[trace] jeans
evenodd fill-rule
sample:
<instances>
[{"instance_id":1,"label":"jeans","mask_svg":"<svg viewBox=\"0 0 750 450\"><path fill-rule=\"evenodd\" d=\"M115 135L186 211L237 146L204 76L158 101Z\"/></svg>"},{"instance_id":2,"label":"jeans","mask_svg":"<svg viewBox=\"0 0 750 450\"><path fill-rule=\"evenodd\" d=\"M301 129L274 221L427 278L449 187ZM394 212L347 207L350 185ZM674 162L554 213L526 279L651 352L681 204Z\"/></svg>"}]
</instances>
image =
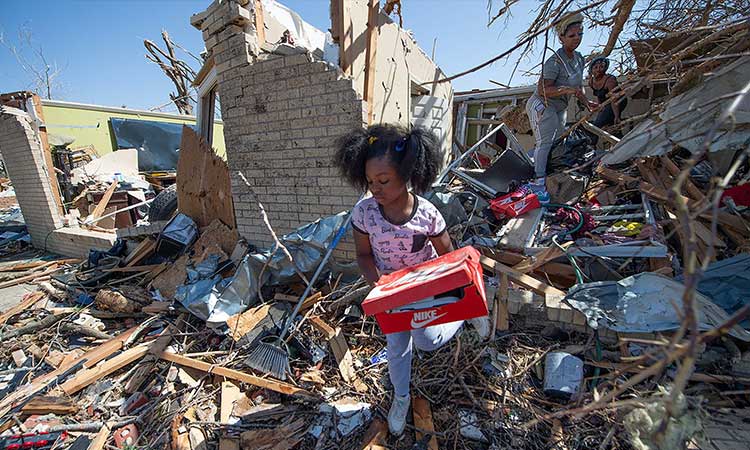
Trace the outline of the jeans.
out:
<instances>
[{"instance_id":1,"label":"jeans","mask_svg":"<svg viewBox=\"0 0 750 450\"><path fill-rule=\"evenodd\" d=\"M462 325L464 321L457 321L434 326L386 335L389 376L396 395L401 396L409 395L410 389L411 369L412 357L412 345L423 351L432 351L438 349L452 338Z\"/></svg>"},{"instance_id":2,"label":"jeans","mask_svg":"<svg viewBox=\"0 0 750 450\"><path fill-rule=\"evenodd\" d=\"M526 110L536 142L534 153L535 175L538 179L545 177L548 158L554 141L561 136L565 129L567 110L558 111L545 105L542 98L535 94L528 99L526 106Z\"/></svg>"}]
</instances>

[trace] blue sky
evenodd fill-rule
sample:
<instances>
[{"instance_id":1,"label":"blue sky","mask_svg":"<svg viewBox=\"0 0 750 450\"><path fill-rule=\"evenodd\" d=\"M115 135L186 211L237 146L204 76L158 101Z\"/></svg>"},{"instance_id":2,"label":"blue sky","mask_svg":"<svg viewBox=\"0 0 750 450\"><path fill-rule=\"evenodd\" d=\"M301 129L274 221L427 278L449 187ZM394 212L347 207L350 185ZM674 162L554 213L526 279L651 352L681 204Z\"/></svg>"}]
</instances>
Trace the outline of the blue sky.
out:
<instances>
[{"instance_id":1,"label":"blue sky","mask_svg":"<svg viewBox=\"0 0 750 450\"><path fill-rule=\"evenodd\" d=\"M9 40L16 41L18 29L25 26L32 30L34 43L43 47L48 61L55 61L62 69L57 99L78 102L146 109L167 103L174 87L159 68L145 59L144 38L159 42L161 29L166 29L174 41L197 54L204 48L201 33L189 24L191 14L202 11L210 4L210 0L78 0L44 1L0 0L0 30ZM538 0L522 0L513 10L513 20L493 24L492 28L487 28L487 0L403 0L404 27L412 30L420 46L429 54L437 36L435 60L449 76L485 61L512 46L520 32L524 30L531 18L531 12L541 4ZM454 90L495 87L488 79L507 83L515 62L515 58L509 62L502 62L454 81ZM10 52L0 46L0 93L28 88L29 77L21 70ZM306 21L323 30L330 28L329 0L287 0L282 2L300 14ZM585 54L591 51L591 44L601 39L601 32L587 30L581 50ZM538 56L522 63L521 69L531 68L540 61ZM516 73L512 85L520 85L529 81Z\"/></svg>"}]
</instances>

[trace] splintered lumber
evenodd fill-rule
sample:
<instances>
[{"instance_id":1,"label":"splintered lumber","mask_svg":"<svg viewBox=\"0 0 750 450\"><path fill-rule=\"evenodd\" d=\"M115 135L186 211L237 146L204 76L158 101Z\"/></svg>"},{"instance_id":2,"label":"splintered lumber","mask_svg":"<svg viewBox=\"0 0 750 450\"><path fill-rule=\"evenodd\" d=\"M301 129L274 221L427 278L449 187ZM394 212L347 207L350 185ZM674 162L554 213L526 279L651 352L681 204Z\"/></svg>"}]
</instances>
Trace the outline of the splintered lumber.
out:
<instances>
[{"instance_id":1,"label":"splintered lumber","mask_svg":"<svg viewBox=\"0 0 750 450\"><path fill-rule=\"evenodd\" d=\"M571 284L575 284L575 271L571 265L563 263L558 263L548 262L534 270L534 273L542 275L546 275L560 282L565 281ZM518 253L506 251L497 251L492 254L492 258L497 261L506 265L513 266L519 264L526 259L526 257Z\"/></svg>"},{"instance_id":2,"label":"splintered lumber","mask_svg":"<svg viewBox=\"0 0 750 450\"><path fill-rule=\"evenodd\" d=\"M81 390L100 379L145 356L149 351L149 345L140 345L123 352L98 366L80 372L60 386L66 394L71 395Z\"/></svg>"},{"instance_id":3,"label":"splintered lumber","mask_svg":"<svg viewBox=\"0 0 750 450\"><path fill-rule=\"evenodd\" d=\"M379 8L380 4L379 0L368 0L368 16L366 34L365 69L364 84L364 100L374 106L374 98L377 52L377 40L379 29L378 24ZM375 108L371 106L368 110L368 124L372 124L374 120L374 116Z\"/></svg>"},{"instance_id":4,"label":"splintered lumber","mask_svg":"<svg viewBox=\"0 0 750 450\"><path fill-rule=\"evenodd\" d=\"M345 337L340 327L335 329L326 323L319 317L314 317L310 319L312 325L327 336L329 344L336 360L341 374L345 382L352 384L358 392L366 392L368 388L366 384L358 377L354 369L352 356Z\"/></svg>"},{"instance_id":5,"label":"splintered lumber","mask_svg":"<svg viewBox=\"0 0 750 450\"><path fill-rule=\"evenodd\" d=\"M688 178L685 184L686 190L688 194L693 200L700 201L704 200L705 196L701 190ZM681 171L677 165L667 156L661 156L661 161L663 165L671 176L676 177Z\"/></svg>"},{"instance_id":6,"label":"splintered lumber","mask_svg":"<svg viewBox=\"0 0 750 450\"><path fill-rule=\"evenodd\" d=\"M193 368L205 372L242 382L284 394L291 395L311 400L318 400L319 398L314 394L304 389L298 388L290 384L270 379L266 379L258 377L235 370L218 366L205 362L168 352L163 352L158 356L162 359L180 365Z\"/></svg>"},{"instance_id":7,"label":"splintered lumber","mask_svg":"<svg viewBox=\"0 0 750 450\"><path fill-rule=\"evenodd\" d=\"M11 280L0 284L0 289L18 285L39 278L49 275L57 271L63 269L56 264L46 270L38 273L34 273Z\"/></svg>"},{"instance_id":8,"label":"splintered lumber","mask_svg":"<svg viewBox=\"0 0 750 450\"><path fill-rule=\"evenodd\" d=\"M600 176L608 181L620 184L630 184L636 186L642 192L648 196L664 203L670 203L670 193L664 189L613 170L603 167L599 167L598 171ZM718 222L723 225L730 227L740 232L744 235L748 235L748 227L746 223L743 219L725 211L718 211ZM684 201L687 202L690 209L694 209L700 206L698 202L690 201L687 197L681 196ZM709 210L700 214L700 217L711 220L713 216L712 211Z\"/></svg>"},{"instance_id":9,"label":"splintered lumber","mask_svg":"<svg viewBox=\"0 0 750 450\"><path fill-rule=\"evenodd\" d=\"M548 285L532 277L522 273L510 267L504 265L487 256L482 256L480 260L482 264L490 270L494 271L497 275L505 274L516 283L525 288L529 289L542 296L555 296L564 297L565 293L558 289Z\"/></svg>"},{"instance_id":10,"label":"splintered lumber","mask_svg":"<svg viewBox=\"0 0 750 450\"><path fill-rule=\"evenodd\" d=\"M216 218L231 228L235 228L235 217L232 198L230 174L227 164L197 133L188 127L184 125L177 167L177 187L178 207L179 211L191 217L200 228L206 227Z\"/></svg>"},{"instance_id":11,"label":"splintered lumber","mask_svg":"<svg viewBox=\"0 0 750 450\"><path fill-rule=\"evenodd\" d=\"M110 428L108 424L104 424L95 437L88 446L88 450L103 450L109 438L110 432Z\"/></svg>"},{"instance_id":12,"label":"splintered lumber","mask_svg":"<svg viewBox=\"0 0 750 450\"><path fill-rule=\"evenodd\" d=\"M91 367L101 361L122 349L123 345L138 329L138 327L134 327L126 331L93 349L87 352L78 359L64 363L54 371L36 378L26 385L7 396L0 403L0 417L3 417L16 404L24 401L40 391L44 389L58 377L73 367L79 361L83 360L83 367Z\"/></svg>"},{"instance_id":13,"label":"splintered lumber","mask_svg":"<svg viewBox=\"0 0 750 450\"><path fill-rule=\"evenodd\" d=\"M154 251L156 247L156 241L153 237L148 237L141 242L125 259L125 263L126 267L132 267L137 265L144 260L150 256Z\"/></svg>"},{"instance_id":14,"label":"splintered lumber","mask_svg":"<svg viewBox=\"0 0 750 450\"><path fill-rule=\"evenodd\" d=\"M60 415L73 414L79 411L78 405L70 399L68 398L45 396L39 396L32 399L21 408L21 413L30 415L35 414L41 415L50 414L56 414Z\"/></svg>"},{"instance_id":15,"label":"splintered lumber","mask_svg":"<svg viewBox=\"0 0 750 450\"><path fill-rule=\"evenodd\" d=\"M493 330L506 331L509 329L508 295L509 283L508 274L500 274L500 285L495 297L495 303L493 309ZM494 340L494 331L490 336Z\"/></svg>"},{"instance_id":16,"label":"splintered lumber","mask_svg":"<svg viewBox=\"0 0 750 450\"><path fill-rule=\"evenodd\" d=\"M225 381L221 383L220 423L225 424L229 424L235 402L243 395L238 386L234 383L230 381Z\"/></svg>"},{"instance_id":17,"label":"splintered lumber","mask_svg":"<svg viewBox=\"0 0 750 450\"><path fill-rule=\"evenodd\" d=\"M322 294L320 292L316 292L316 293L309 295L303 302L300 308L300 312L303 312L309 309L323 298ZM299 297L283 294L277 294L274 296L274 300L291 302L296 304L299 300Z\"/></svg>"},{"instance_id":18,"label":"splintered lumber","mask_svg":"<svg viewBox=\"0 0 750 450\"><path fill-rule=\"evenodd\" d=\"M413 419L415 428L430 432L434 432L435 430L430 406L428 401L422 397L415 397L413 407ZM433 434L428 442L427 448L430 450L438 450L438 444L435 435ZM416 432L416 440L420 441L423 435L421 432Z\"/></svg>"},{"instance_id":19,"label":"splintered lumber","mask_svg":"<svg viewBox=\"0 0 750 450\"><path fill-rule=\"evenodd\" d=\"M530 256L513 266L514 269L522 273L527 274L534 271L545 264L565 255L564 250L572 244L572 242L567 242L562 244L562 249L555 245L547 247L537 254L532 256Z\"/></svg>"},{"instance_id":20,"label":"splintered lumber","mask_svg":"<svg viewBox=\"0 0 750 450\"><path fill-rule=\"evenodd\" d=\"M15 315L20 313L33 306L46 295L40 292L34 292L36 293L29 294L20 302L1 314L0 315L0 325L4 324L11 318Z\"/></svg>"},{"instance_id":21,"label":"splintered lumber","mask_svg":"<svg viewBox=\"0 0 750 450\"><path fill-rule=\"evenodd\" d=\"M272 304L265 304L241 313L229 317L226 321L227 326L230 331L230 335L235 341L239 340L258 325L269 313Z\"/></svg>"},{"instance_id":22,"label":"splintered lumber","mask_svg":"<svg viewBox=\"0 0 750 450\"><path fill-rule=\"evenodd\" d=\"M363 437L363 441L362 450L388 450L387 441L387 434L388 430L385 422L379 418L375 418Z\"/></svg>"},{"instance_id":23,"label":"splintered lumber","mask_svg":"<svg viewBox=\"0 0 750 450\"><path fill-rule=\"evenodd\" d=\"M92 220L100 218L104 212L111 198L118 186L118 182L114 181L108 188L103 195L99 202L94 209L87 220Z\"/></svg>"},{"instance_id":24,"label":"splintered lumber","mask_svg":"<svg viewBox=\"0 0 750 450\"><path fill-rule=\"evenodd\" d=\"M59 260L54 260L50 261L42 260L24 263L3 266L0 271L5 272L18 271L22 271L34 269L41 269L50 266L54 264L76 264L82 261L79 259L61 259Z\"/></svg>"},{"instance_id":25,"label":"splintered lumber","mask_svg":"<svg viewBox=\"0 0 750 450\"><path fill-rule=\"evenodd\" d=\"M156 264L152 265L131 266L127 267L117 267L109 269L104 269L103 272L120 272L124 273L135 272L149 272L160 268L164 265L160 264Z\"/></svg>"}]
</instances>

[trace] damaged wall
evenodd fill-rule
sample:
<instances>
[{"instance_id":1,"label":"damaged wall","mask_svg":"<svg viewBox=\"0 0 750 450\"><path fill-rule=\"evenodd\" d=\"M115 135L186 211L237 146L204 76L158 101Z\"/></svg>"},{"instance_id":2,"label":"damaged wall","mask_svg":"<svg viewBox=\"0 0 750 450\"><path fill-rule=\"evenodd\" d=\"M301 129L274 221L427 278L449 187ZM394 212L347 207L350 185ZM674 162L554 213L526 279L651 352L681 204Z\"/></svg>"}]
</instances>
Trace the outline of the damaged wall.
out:
<instances>
[{"instance_id":1,"label":"damaged wall","mask_svg":"<svg viewBox=\"0 0 750 450\"><path fill-rule=\"evenodd\" d=\"M405 125L412 123L428 127L441 136L446 157L450 154L452 131L452 104L453 90L450 82L434 83L445 76L442 71L418 45L408 30L404 30L387 15L381 11L378 16L377 43L375 70L373 113L372 123L399 123ZM345 47L345 58L348 72L354 79L357 92L364 97L364 92L366 53L366 35L368 14L367 0L344 0L345 32L349 34L352 44ZM333 10L332 21L340 20Z\"/></svg>"},{"instance_id":2,"label":"damaged wall","mask_svg":"<svg viewBox=\"0 0 750 450\"><path fill-rule=\"evenodd\" d=\"M350 78L346 79L338 68L321 61L313 61L305 49L286 47L287 55L260 54L252 12L232 0L220 4L215 2L193 23L202 29L207 49L215 59L227 150L227 162L232 173L232 192L238 230L250 243L262 247L273 242L264 224L254 199L236 173L242 171L262 202L277 233L286 233L307 222L348 209L356 202L358 195L353 189L345 185L332 164L335 139L354 128L362 126L367 111ZM353 258L353 244L342 241L338 252Z\"/></svg>"},{"instance_id":3,"label":"damaged wall","mask_svg":"<svg viewBox=\"0 0 750 450\"><path fill-rule=\"evenodd\" d=\"M90 248L110 248L115 239L114 234L75 229L62 229L62 219L56 205L49 179L41 142L35 129L33 120L27 113L19 109L4 106L0 106L0 150L25 220L26 226L34 247L68 256L86 257Z\"/></svg>"}]
</instances>

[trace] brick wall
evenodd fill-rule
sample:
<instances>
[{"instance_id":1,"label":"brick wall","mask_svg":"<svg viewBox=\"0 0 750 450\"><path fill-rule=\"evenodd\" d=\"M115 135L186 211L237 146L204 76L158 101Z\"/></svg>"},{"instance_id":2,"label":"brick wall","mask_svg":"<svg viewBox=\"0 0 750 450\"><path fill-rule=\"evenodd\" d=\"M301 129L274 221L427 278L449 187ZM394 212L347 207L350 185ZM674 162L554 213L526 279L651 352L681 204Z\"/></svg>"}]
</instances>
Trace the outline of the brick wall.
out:
<instances>
[{"instance_id":1,"label":"brick wall","mask_svg":"<svg viewBox=\"0 0 750 450\"><path fill-rule=\"evenodd\" d=\"M49 182L49 178L40 142L33 127L32 120L26 112L14 108L0 107L0 148L20 206L33 244L38 248L43 248L45 239L50 231L62 226L61 218L56 206Z\"/></svg>"},{"instance_id":2,"label":"brick wall","mask_svg":"<svg viewBox=\"0 0 750 450\"><path fill-rule=\"evenodd\" d=\"M350 209L358 199L358 194L343 182L332 164L335 140L344 133L363 125L366 120L366 105L355 91L352 80L344 77L339 68L314 59L303 49L288 49L294 54L280 55L259 52L251 12L230 1L220 4L214 3L201 16L200 26L207 47L216 65L228 163L232 176L233 199L238 230L249 242L260 247L268 246L273 242L250 191L235 173L242 171L262 203L277 234L281 235L316 219ZM354 247L350 236L340 244L335 255L349 259L354 259Z\"/></svg>"},{"instance_id":3,"label":"brick wall","mask_svg":"<svg viewBox=\"0 0 750 450\"><path fill-rule=\"evenodd\" d=\"M0 149L30 236L34 247L67 256L86 257L90 248L109 249L116 238L114 234L75 229L62 229L62 221L53 196L40 141L28 114L18 109L0 106Z\"/></svg>"}]
</instances>

